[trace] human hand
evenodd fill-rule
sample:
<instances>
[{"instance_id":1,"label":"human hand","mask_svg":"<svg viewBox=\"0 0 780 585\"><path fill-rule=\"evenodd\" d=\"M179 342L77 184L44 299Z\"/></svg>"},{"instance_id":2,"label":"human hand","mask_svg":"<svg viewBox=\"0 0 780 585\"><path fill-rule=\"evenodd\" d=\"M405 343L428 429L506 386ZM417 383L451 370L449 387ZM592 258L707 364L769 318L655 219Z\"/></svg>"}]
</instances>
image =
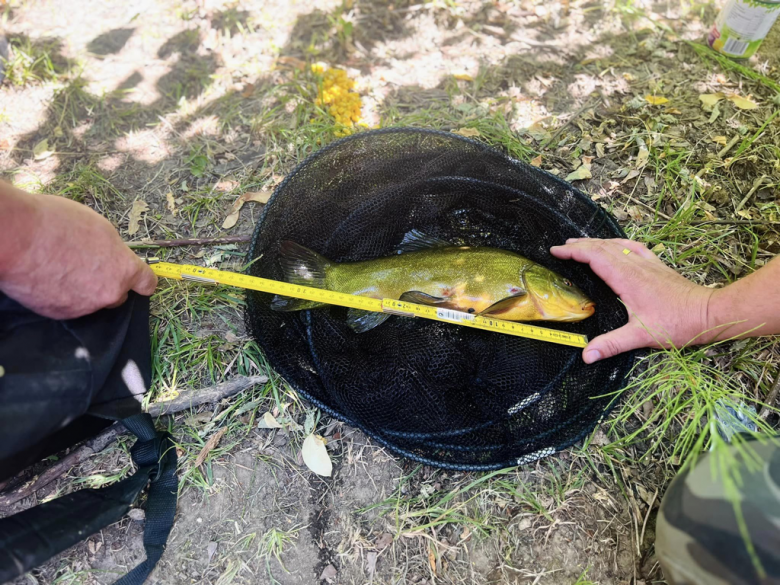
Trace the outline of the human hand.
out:
<instances>
[{"instance_id":1,"label":"human hand","mask_svg":"<svg viewBox=\"0 0 780 585\"><path fill-rule=\"evenodd\" d=\"M589 264L592 270L609 285L625 304L629 315L629 321L625 326L594 338L583 351L584 362L590 363L637 348L680 346L687 344L708 329L708 306L713 290L692 283L666 265L652 252L640 243L624 239L607 239L574 238L567 240L566 245L551 247L551 253L557 258L570 259ZM696 342L703 343L706 339L696 339Z\"/></svg>"},{"instance_id":2,"label":"human hand","mask_svg":"<svg viewBox=\"0 0 780 585\"><path fill-rule=\"evenodd\" d=\"M0 195L8 198L8 208L12 209L15 238L13 256L0 263L0 290L34 312L55 319L70 319L92 313L103 308L118 306L127 298L128 291L133 290L144 295L152 295L158 280L150 268L124 244L120 236L109 221L86 206L59 196L30 194L6 186Z\"/></svg>"}]
</instances>

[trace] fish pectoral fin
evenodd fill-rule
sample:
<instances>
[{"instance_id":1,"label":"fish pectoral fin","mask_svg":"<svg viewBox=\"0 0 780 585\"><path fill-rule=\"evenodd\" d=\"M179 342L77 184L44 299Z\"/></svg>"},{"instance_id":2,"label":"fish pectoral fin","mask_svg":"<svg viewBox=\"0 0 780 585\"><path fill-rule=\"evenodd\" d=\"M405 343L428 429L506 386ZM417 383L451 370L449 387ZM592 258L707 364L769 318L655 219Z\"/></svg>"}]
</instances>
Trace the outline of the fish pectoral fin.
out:
<instances>
[{"instance_id":1,"label":"fish pectoral fin","mask_svg":"<svg viewBox=\"0 0 780 585\"><path fill-rule=\"evenodd\" d=\"M404 237L399 246L399 253L404 253L443 247L450 247L454 245L450 242L425 234L415 229L408 232Z\"/></svg>"},{"instance_id":2,"label":"fish pectoral fin","mask_svg":"<svg viewBox=\"0 0 780 585\"><path fill-rule=\"evenodd\" d=\"M270 308L275 311L286 312L298 311L316 308L325 306L325 304L306 300L287 297L279 295L275 295L271 303Z\"/></svg>"},{"instance_id":3,"label":"fish pectoral fin","mask_svg":"<svg viewBox=\"0 0 780 585\"><path fill-rule=\"evenodd\" d=\"M481 316L497 315L512 308L516 301L520 298L527 296L525 291L502 299L491 305L478 314Z\"/></svg>"},{"instance_id":4,"label":"fish pectoral fin","mask_svg":"<svg viewBox=\"0 0 780 585\"><path fill-rule=\"evenodd\" d=\"M412 303L427 305L438 305L446 303L451 300L447 298L434 296L418 291L407 291L400 296L399 300Z\"/></svg>"},{"instance_id":5,"label":"fish pectoral fin","mask_svg":"<svg viewBox=\"0 0 780 585\"><path fill-rule=\"evenodd\" d=\"M387 313L381 313L350 308L347 313L347 322L348 326L358 333L362 333L372 329L381 324L391 316Z\"/></svg>"}]
</instances>

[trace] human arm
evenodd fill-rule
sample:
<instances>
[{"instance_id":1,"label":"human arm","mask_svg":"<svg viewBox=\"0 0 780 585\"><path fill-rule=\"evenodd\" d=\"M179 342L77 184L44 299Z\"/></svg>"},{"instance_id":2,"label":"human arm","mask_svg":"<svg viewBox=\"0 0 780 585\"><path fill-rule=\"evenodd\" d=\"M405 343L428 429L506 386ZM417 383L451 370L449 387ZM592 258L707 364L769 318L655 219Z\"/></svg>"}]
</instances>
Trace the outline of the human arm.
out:
<instances>
[{"instance_id":1,"label":"human arm","mask_svg":"<svg viewBox=\"0 0 780 585\"><path fill-rule=\"evenodd\" d=\"M758 271L721 289L710 289L690 282L665 264L641 243L622 239L605 240L581 238L567 240L566 245L553 247L550 252L559 259L570 259L589 264L595 273L607 283L626 305L630 319L625 326L594 338L583 351L583 359L589 363L627 351L644 347L664 347L706 343L736 337L780 334L780 258L776 258Z\"/></svg>"},{"instance_id":2,"label":"human arm","mask_svg":"<svg viewBox=\"0 0 780 585\"><path fill-rule=\"evenodd\" d=\"M39 314L56 319L74 318L123 303L129 290L151 296L156 286L157 278L149 267L125 245L110 222L86 206L59 196L27 193L0 180L0 291Z\"/></svg>"}]
</instances>

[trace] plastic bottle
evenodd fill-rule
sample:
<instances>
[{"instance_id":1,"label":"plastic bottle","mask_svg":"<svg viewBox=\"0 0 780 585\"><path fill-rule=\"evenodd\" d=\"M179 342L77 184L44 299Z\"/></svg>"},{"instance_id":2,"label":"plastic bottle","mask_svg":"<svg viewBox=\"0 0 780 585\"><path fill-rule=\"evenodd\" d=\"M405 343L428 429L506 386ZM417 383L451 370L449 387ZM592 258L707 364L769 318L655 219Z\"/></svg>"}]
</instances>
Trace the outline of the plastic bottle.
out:
<instances>
[{"instance_id":1,"label":"plastic bottle","mask_svg":"<svg viewBox=\"0 0 780 585\"><path fill-rule=\"evenodd\" d=\"M754 54L768 33L780 13L780 0L727 0L708 36L708 44L715 50L727 56L740 59L748 59Z\"/></svg>"}]
</instances>

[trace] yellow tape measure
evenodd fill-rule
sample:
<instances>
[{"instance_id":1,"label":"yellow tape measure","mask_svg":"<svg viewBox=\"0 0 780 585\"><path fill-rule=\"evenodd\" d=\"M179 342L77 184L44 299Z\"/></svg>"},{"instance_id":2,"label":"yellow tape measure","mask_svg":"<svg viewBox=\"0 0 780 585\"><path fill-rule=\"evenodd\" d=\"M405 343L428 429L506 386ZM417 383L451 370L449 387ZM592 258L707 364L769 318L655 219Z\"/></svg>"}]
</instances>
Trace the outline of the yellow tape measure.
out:
<instances>
[{"instance_id":1,"label":"yellow tape measure","mask_svg":"<svg viewBox=\"0 0 780 585\"><path fill-rule=\"evenodd\" d=\"M155 274L162 277L213 284L220 284L345 307L409 317L419 317L484 330L576 347L584 348L588 341L588 336L525 324L478 316L463 312L406 302L394 299L378 299L309 287L231 272L190 265L185 265L163 262L151 262L150 265Z\"/></svg>"}]
</instances>

